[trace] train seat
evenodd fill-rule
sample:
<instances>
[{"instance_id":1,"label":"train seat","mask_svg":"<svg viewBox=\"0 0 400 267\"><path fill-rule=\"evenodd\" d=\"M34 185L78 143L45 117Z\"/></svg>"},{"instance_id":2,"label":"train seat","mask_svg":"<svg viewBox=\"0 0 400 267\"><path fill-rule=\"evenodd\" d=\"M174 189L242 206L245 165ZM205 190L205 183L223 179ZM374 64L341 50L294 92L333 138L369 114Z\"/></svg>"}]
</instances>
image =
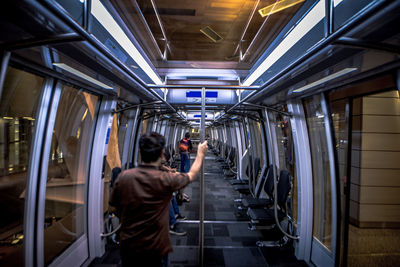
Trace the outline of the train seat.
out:
<instances>
[{"instance_id":1,"label":"train seat","mask_svg":"<svg viewBox=\"0 0 400 267\"><path fill-rule=\"evenodd\" d=\"M278 221L282 221L283 219L287 217L289 218L288 202L291 189L291 177L290 173L286 170L282 170L280 173L280 177L277 185ZM250 219L250 230L261 229L270 229L275 226L274 209L269 207L262 208L248 208L248 215Z\"/></svg>"},{"instance_id":2,"label":"train seat","mask_svg":"<svg viewBox=\"0 0 400 267\"><path fill-rule=\"evenodd\" d=\"M273 195L273 172L272 165L267 168L268 169L264 172L265 174L259 179L265 179L265 181L260 181L264 184L263 189L266 194L269 198L259 198L257 197L261 194L256 194L256 197L247 197L242 199L242 204L243 208L247 209L250 208L256 208L265 207L269 206L273 204L273 200L271 196Z\"/></svg>"}]
</instances>

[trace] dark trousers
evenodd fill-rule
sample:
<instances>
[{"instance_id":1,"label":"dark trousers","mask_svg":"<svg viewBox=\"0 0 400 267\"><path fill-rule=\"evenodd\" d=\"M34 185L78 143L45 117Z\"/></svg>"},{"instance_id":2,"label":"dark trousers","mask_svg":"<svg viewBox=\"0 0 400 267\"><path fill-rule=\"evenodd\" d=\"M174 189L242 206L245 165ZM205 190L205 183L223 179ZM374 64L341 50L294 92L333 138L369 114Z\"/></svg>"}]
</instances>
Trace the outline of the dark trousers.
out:
<instances>
[{"instance_id":1,"label":"dark trousers","mask_svg":"<svg viewBox=\"0 0 400 267\"><path fill-rule=\"evenodd\" d=\"M122 267L168 267L168 255L164 256L159 255L157 251L144 251L138 252L132 251L131 247L129 242L120 242L120 252L122 264Z\"/></svg>"},{"instance_id":2,"label":"dark trousers","mask_svg":"<svg viewBox=\"0 0 400 267\"><path fill-rule=\"evenodd\" d=\"M170 206L169 209L169 226L175 225L177 221L175 215L179 215L180 214L179 209L176 198L174 195L171 200Z\"/></svg>"},{"instance_id":3,"label":"dark trousers","mask_svg":"<svg viewBox=\"0 0 400 267\"><path fill-rule=\"evenodd\" d=\"M190 168L190 157L189 153L184 152L182 153L181 154L181 165L180 172L186 173L189 172Z\"/></svg>"}]
</instances>

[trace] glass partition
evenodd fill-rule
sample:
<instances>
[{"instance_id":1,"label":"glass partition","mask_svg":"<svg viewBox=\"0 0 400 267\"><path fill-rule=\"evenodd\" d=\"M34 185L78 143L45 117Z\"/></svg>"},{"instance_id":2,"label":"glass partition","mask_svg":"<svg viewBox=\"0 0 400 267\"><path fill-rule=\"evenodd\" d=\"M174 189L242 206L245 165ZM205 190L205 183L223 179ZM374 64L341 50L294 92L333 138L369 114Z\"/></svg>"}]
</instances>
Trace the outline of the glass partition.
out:
<instances>
[{"instance_id":1,"label":"glass partition","mask_svg":"<svg viewBox=\"0 0 400 267\"><path fill-rule=\"evenodd\" d=\"M32 145L32 139L35 128L35 120L44 79L38 76L12 68L8 68L2 92L0 106L0 206L2 213L2 218L0 224L0 266L23 266L23 241L24 236L23 229L25 202L25 192L27 180L27 172L29 164L29 159Z\"/></svg>"},{"instance_id":2,"label":"glass partition","mask_svg":"<svg viewBox=\"0 0 400 267\"><path fill-rule=\"evenodd\" d=\"M309 136L312 163L313 181L313 237L323 244L328 250L332 251L332 195L330 171L330 166L326 133L325 117L322 108L320 95L317 95L304 101L304 105Z\"/></svg>"},{"instance_id":3,"label":"glass partition","mask_svg":"<svg viewBox=\"0 0 400 267\"><path fill-rule=\"evenodd\" d=\"M85 196L88 168L90 144L93 134L94 119L97 107L98 97L75 89L67 86L63 86L56 117L51 146L46 189L45 208L44 251L45 263L48 264L59 255L77 239L86 233L84 208L86 201Z\"/></svg>"},{"instance_id":4,"label":"glass partition","mask_svg":"<svg viewBox=\"0 0 400 267\"><path fill-rule=\"evenodd\" d=\"M336 150L338 158L339 182L340 197L341 225L340 224L341 231L341 239L344 240L345 223L346 213L346 192L348 192L348 181L347 177L348 169L348 144L349 138L348 134L349 124L349 99L342 99L330 102L331 109L331 113L333 124L335 136L336 146ZM341 242L340 251L342 252L339 254L343 255L344 246L344 242ZM340 258L343 260L343 257Z\"/></svg>"},{"instance_id":5,"label":"glass partition","mask_svg":"<svg viewBox=\"0 0 400 267\"><path fill-rule=\"evenodd\" d=\"M293 182L291 195L292 205L289 209L292 213L291 215L296 222L297 218L298 189L297 181L296 162L294 155L294 150L292 134L292 130L290 121L290 117L286 116L281 113L274 112L270 113L275 126L275 132L277 141L277 145L279 158L279 166L278 175L281 170L287 170L291 175L293 179L292 182ZM287 112L287 108L288 107L284 106L280 108L283 112Z\"/></svg>"}]
</instances>

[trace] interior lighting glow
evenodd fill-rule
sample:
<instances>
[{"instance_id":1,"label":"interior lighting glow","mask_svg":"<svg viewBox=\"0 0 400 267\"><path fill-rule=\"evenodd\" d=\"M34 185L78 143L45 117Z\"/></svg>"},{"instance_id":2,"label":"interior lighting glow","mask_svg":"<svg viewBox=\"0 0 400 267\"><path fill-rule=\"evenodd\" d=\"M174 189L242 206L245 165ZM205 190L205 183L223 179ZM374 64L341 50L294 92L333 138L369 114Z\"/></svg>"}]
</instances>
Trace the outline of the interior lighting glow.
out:
<instances>
[{"instance_id":1,"label":"interior lighting glow","mask_svg":"<svg viewBox=\"0 0 400 267\"><path fill-rule=\"evenodd\" d=\"M35 119L31 117L23 117L23 119L30 120L30 121L34 121Z\"/></svg>"},{"instance_id":2,"label":"interior lighting glow","mask_svg":"<svg viewBox=\"0 0 400 267\"><path fill-rule=\"evenodd\" d=\"M298 4L305 1L306 0L282 0L263 8L259 10L258 11L261 16L261 17L265 17L283 10Z\"/></svg>"},{"instance_id":3,"label":"interior lighting glow","mask_svg":"<svg viewBox=\"0 0 400 267\"><path fill-rule=\"evenodd\" d=\"M3 119L9 120L13 120L13 117L3 117Z\"/></svg>"},{"instance_id":4,"label":"interior lighting glow","mask_svg":"<svg viewBox=\"0 0 400 267\"><path fill-rule=\"evenodd\" d=\"M113 88L91 77L85 74L74 68L73 68L66 64L62 63L53 63L53 65L70 73L81 78L99 86L106 89L113 89Z\"/></svg>"},{"instance_id":5,"label":"interior lighting glow","mask_svg":"<svg viewBox=\"0 0 400 267\"><path fill-rule=\"evenodd\" d=\"M302 92L316 86L326 82L330 80L332 80L338 77L342 76L346 74L354 71L358 69L356 68L346 68L342 70L334 73L323 78L314 82L304 86L294 90L292 91L296 93L301 92Z\"/></svg>"},{"instance_id":6,"label":"interior lighting glow","mask_svg":"<svg viewBox=\"0 0 400 267\"><path fill-rule=\"evenodd\" d=\"M121 46L135 61L138 65L150 78L155 84L159 85L163 84L159 77L144 58L118 24L113 18L111 14L107 10L99 0L93 0L92 2L91 11L92 15L96 18L109 33Z\"/></svg>"},{"instance_id":7,"label":"interior lighting glow","mask_svg":"<svg viewBox=\"0 0 400 267\"><path fill-rule=\"evenodd\" d=\"M87 115L88 111L88 110L87 108L81 120L82 123L85 119Z\"/></svg>"},{"instance_id":8,"label":"interior lighting glow","mask_svg":"<svg viewBox=\"0 0 400 267\"><path fill-rule=\"evenodd\" d=\"M243 83L243 86L249 86L252 84L266 71L276 62L293 46L305 35L316 25L324 18L325 14L325 0L320 0L308 13L293 29L282 41L270 54Z\"/></svg>"}]
</instances>

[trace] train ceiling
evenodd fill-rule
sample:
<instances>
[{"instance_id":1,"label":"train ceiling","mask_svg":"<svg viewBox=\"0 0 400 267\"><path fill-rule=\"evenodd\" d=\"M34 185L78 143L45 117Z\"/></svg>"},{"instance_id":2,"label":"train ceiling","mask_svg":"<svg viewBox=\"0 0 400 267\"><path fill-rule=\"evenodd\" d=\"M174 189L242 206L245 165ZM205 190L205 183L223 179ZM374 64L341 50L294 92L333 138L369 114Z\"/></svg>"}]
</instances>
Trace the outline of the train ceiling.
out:
<instances>
[{"instance_id":1,"label":"train ceiling","mask_svg":"<svg viewBox=\"0 0 400 267\"><path fill-rule=\"evenodd\" d=\"M204 0L200 1L182 0L112 0L112 5L136 37L143 47L146 47L148 56L156 67L215 68L249 69L301 6L304 1L295 1L297 4L266 17L262 17L257 10L276 4L276 0Z\"/></svg>"}]
</instances>

